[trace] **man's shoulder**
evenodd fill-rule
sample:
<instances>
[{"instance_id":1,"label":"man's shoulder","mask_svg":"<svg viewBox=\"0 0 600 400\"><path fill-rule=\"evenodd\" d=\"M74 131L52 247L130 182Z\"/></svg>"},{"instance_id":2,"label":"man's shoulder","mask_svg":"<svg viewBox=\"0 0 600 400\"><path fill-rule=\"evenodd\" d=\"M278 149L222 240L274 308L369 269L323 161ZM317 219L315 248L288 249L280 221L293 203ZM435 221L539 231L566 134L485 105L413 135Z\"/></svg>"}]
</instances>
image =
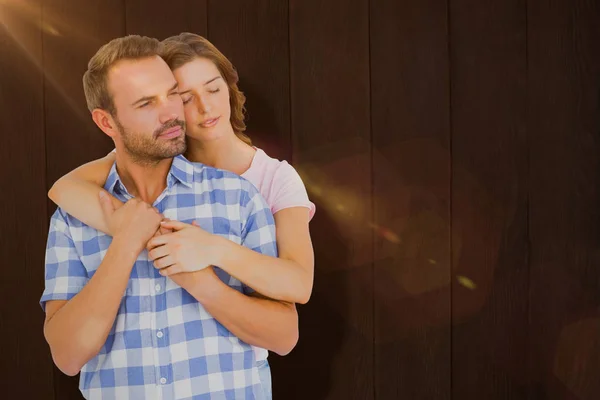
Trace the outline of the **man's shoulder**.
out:
<instances>
[{"instance_id":1,"label":"man's shoulder","mask_svg":"<svg viewBox=\"0 0 600 400\"><path fill-rule=\"evenodd\" d=\"M83 222L65 211L64 209L57 207L57 208L51 217L50 230L63 232L68 234L75 239L88 237L92 233L99 233L99 231Z\"/></svg>"}]
</instances>

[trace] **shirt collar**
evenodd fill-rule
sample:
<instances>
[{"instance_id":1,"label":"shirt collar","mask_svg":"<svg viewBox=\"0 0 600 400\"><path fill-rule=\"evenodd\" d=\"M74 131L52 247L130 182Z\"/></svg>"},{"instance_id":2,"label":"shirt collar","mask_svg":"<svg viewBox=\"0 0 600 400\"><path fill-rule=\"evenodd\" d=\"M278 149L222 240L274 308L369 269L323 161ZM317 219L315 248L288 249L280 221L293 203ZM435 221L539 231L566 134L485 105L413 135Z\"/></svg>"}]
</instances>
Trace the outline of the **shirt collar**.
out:
<instances>
[{"instance_id":1,"label":"shirt collar","mask_svg":"<svg viewBox=\"0 0 600 400\"><path fill-rule=\"evenodd\" d=\"M191 189L194 178L194 165L182 155L174 156L167 178L167 188L172 188L175 183L180 183ZM109 193L114 194L118 191L122 193L128 193L117 171L115 161L111 168L104 187Z\"/></svg>"}]
</instances>

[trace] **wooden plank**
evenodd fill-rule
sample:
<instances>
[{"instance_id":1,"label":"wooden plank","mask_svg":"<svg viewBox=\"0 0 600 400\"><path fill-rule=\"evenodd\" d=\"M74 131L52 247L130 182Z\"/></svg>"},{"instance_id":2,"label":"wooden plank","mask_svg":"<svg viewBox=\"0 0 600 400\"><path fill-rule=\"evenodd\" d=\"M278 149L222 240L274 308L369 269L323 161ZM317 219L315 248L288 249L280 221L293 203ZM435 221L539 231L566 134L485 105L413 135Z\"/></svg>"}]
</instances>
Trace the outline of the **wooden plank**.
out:
<instances>
[{"instance_id":1,"label":"wooden plank","mask_svg":"<svg viewBox=\"0 0 600 400\"><path fill-rule=\"evenodd\" d=\"M87 68L88 61L102 45L114 38L125 35L125 16L124 2L120 0L89 0L85 2L76 2L72 0L44 0L44 19L53 29L43 33L43 59L46 86L44 99L45 109L46 146L47 163L46 174L48 188L61 176L70 170L92 159L100 157L109 152L114 146L112 141L96 127L92 120L86 105L82 82L82 77ZM55 385L56 397L62 400L83 398L78 389L78 377L67 377L55 368ZM50 203L47 220L55 210L55 206Z\"/></svg>"},{"instance_id":2,"label":"wooden plank","mask_svg":"<svg viewBox=\"0 0 600 400\"><path fill-rule=\"evenodd\" d=\"M53 24L57 34L44 34L44 66L47 81L45 97L46 111L46 129L48 162L47 177L50 185L65 172L94 158L103 156L114 147L111 140L95 126L87 109L82 83L82 77L87 68L88 61L102 45L114 38L125 35L124 6L123 0L91 0L81 3L70 0L46 0L44 13L48 23Z\"/></svg>"},{"instance_id":3,"label":"wooden plank","mask_svg":"<svg viewBox=\"0 0 600 400\"><path fill-rule=\"evenodd\" d=\"M154 37L162 40L170 36L178 34L182 32L190 32L205 36L207 31L207 0L170 0L167 7L164 1L158 0L126 0L126 33Z\"/></svg>"},{"instance_id":4,"label":"wooden plank","mask_svg":"<svg viewBox=\"0 0 600 400\"><path fill-rule=\"evenodd\" d=\"M253 144L265 150L270 156L291 161L290 110L290 100L288 2L277 0L241 0L222 2L224 1L209 1L208 34L211 42L232 61L238 72L240 79L239 87L246 96L247 123L247 134L253 140Z\"/></svg>"},{"instance_id":5,"label":"wooden plank","mask_svg":"<svg viewBox=\"0 0 600 400\"><path fill-rule=\"evenodd\" d=\"M531 310L530 325L532 374L536 384L532 389L539 399L600 399L600 382L597 377L600 366L600 277L598 244L600 240L600 193L598 189L600 176L600 143L597 136L600 131L600 54L597 47L600 42L600 6L599 2L580 0L562 1L528 0L528 19L529 85L527 125L530 139L530 164Z\"/></svg>"},{"instance_id":6,"label":"wooden plank","mask_svg":"<svg viewBox=\"0 0 600 400\"><path fill-rule=\"evenodd\" d=\"M431 0L418 2L387 0L371 2L371 79L373 142L374 152L373 165L375 221L371 227L375 233L375 397L382 399L450 399L450 197L448 35L446 2Z\"/></svg>"},{"instance_id":7,"label":"wooden plank","mask_svg":"<svg viewBox=\"0 0 600 400\"><path fill-rule=\"evenodd\" d=\"M455 263L453 267L452 320L452 398L526 399L528 295L527 218L526 81L527 77L526 0L510 0L499 2L488 0L452 0L450 6L452 162L452 247Z\"/></svg>"},{"instance_id":8,"label":"wooden plank","mask_svg":"<svg viewBox=\"0 0 600 400\"><path fill-rule=\"evenodd\" d=\"M297 348L290 356L288 374L295 378L289 382L290 399L323 398L373 400L373 273L372 269L373 233L368 227L372 221L369 62L369 12L367 0L335 0L329 1L304 0L290 2L290 46L291 108L293 160L299 170L318 209L311 225L316 261L314 294L308 306L301 310L301 339Z\"/></svg>"},{"instance_id":9,"label":"wooden plank","mask_svg":"<svg viewBox=\"0 0 600 400\"><path fill-rule=\"evenodd\" d=\"M527 225L527 142L526 133L527 35L526 4L524 0L508 0L500 3L489 0L452 0L450 4L450 18L452 140L452 249L454 258L452 292L452 398L526 399L527 347L528 295Z\"/></svg>"},{"instance_id":10,"label":"wooden plank","mask_svg":"<svg viewBox=\"0 0 600 400\"><path fill-rule=\"evenodd\" d=\"M41 0L25 2L0 2L0 128L3 133L3 142L0 148L0 186L4 192L0 201L1 229L0 249L3 255L3 276L0 282L1 303L0 318L0 329L3 333L1 366L4 398L54 399L53 378L53 365L43 334L44 315L38 302L43 291L44 261L48 222L46 218L45 144L44 135L43 76L41 67L42 49L41 37L42 21Z\"/></svg>"},{"instance_id":11,"label":"wooden plank","mask_svg":"<svg viewBox=\"0 0 600 400\"><path fill-rule=\"evenodd\" d=\"M502 6L470 1L454 1L451 8L452 92L453 148L453 250L457 263L453 290L453 396L461 397L474 391L481 398L523 398L526 391L528 337L525 328L528 318L527 203L525 114L526 78L526 32L525 3L521 1L503 2Z\"/></svg>"}]
</instances>

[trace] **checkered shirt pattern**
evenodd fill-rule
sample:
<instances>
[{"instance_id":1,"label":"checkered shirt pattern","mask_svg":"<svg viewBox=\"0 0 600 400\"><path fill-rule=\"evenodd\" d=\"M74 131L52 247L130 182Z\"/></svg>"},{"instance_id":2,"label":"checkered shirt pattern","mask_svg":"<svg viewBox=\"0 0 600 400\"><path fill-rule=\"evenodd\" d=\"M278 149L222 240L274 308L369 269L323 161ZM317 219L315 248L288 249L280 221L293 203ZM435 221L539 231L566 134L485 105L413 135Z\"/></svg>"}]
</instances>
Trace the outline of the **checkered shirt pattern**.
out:
<instances>
[{"instance_id":1,"label":"checkered shirt pattern","mask_svg":"<svg viewBox=\"0 0 600 400\"><path fill-rule=\"evenodd\" d=\"M81 369L80 390L86 399L151 400L191 399L198 400L237 399L264 399L252 347L235 336L208 313L199 302L170 279L159 275L145 249L136 261L112 329L100 352ZM264 254L277 256L274 221L268 205L253 185L237 175L186 160L182 155L173 160L167 179L167 187L153 205L167 218L190 223L195 220L201 228ZM97 270L113 238L83 223L58 208L51 219L46 255L45 289L40 301L43 309L48 300L68 300L77 295ZM104 186L107 191L124 202L131 198L113 167ZM234 289L246 294L254 291L219 268L214 268L220 279Z\"/></svg>"}]
</instances>

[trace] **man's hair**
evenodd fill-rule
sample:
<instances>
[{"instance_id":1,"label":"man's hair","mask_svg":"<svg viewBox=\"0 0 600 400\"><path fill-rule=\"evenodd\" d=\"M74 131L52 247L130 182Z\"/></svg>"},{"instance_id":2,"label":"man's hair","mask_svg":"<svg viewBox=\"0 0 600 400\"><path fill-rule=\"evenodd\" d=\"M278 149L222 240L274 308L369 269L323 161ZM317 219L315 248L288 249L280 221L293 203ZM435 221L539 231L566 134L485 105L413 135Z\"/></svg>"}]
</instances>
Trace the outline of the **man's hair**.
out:
<instances>
[{"instance_id":1,"label":"man's hair","mask_svg":"<svg viewBox=\"0 0 600 400\"><path fill-rule=\"evenodd\" d=\"M102 46L90 60L88 64L88 68L83 77L83 85L88 109L91 113L94 109L101 109L107 111L112 115L116 115L116 111L112 95L108 89L108 75L111 68L119 62L125 60L137 60L161 55L163 48L162 43L156 39L137 35L130 35L114 39Z\"/></svg>"}]
</instances>

